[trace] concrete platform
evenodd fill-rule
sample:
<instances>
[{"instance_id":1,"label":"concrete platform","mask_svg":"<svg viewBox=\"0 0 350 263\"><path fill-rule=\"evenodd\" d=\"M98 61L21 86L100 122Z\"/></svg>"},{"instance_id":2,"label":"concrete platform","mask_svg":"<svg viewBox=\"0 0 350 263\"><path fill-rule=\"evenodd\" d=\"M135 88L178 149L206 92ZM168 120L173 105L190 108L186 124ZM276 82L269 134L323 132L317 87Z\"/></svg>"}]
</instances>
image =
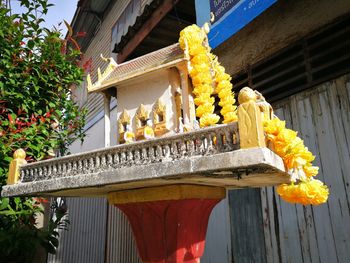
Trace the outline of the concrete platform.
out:
<instances>
[{"instance_id":1,"label":"concrete platform","mask_svg":"<svg viewBox=\"0 0 350 263\"><path fill-rule=\"evenodd\" d=\"M66 176L4 186L2 196L44 195L57 196L104 196L111 192L121 190L175 184L187 184L220 186L228 188L260 187L267 186L272 186L289 182L289 177L284 171L284 167L282 159L266 148L256 148L254 149L248 149L199 157L195 156L180 160L165 162L115 169L110 169L96 173L88 173L72 176L68 174Z\"/></svg>"}]
</instances>

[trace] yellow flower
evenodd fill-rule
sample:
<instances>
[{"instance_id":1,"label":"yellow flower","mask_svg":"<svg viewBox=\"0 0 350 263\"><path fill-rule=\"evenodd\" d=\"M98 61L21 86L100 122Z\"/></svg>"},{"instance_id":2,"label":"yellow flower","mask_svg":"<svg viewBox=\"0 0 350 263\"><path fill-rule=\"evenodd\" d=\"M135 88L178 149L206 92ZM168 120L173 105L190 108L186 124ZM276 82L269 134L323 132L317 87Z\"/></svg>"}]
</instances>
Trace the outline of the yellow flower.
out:
<instances>
[{"instance_id":1,"label":"yellow flower","mask_svg":"<svg viewBox=\"0 0 350 263\"><path fill-rule=\"evenodd\" d=\"M214 111L214 105L213 105L210 103L204 103L206 104L199 105L196 110L196 116L200 118L203 114L208 113L213 113Z\"/></svg>"},{"instance_id":2,"label":"yellow flower","mask_svg":"<svg viewBox=\"0 0 350 263\"><path fill-rule=\"evenodd\" d=\"M329 192L329 191L328 187L318 180L310 180L310 181L306 183L307 189L308 190L307 194L310 200L310 204L317 205L324 203L328 200Z\"/></svg>"},{"instance_id":3,"label":"yellow flower","mask_svg":"<svg viewBox=\"0 0 350 263\"><path fill-rule=\"evenodd\" d=\"M225 68L223 66L219 65L218 61L216 66L215 64L215 68L214 68L216 73L219 74L225 74Z\"/></svg>"},{"instance_id":4,"label":"yellow flower","mask_svg":"<svg viewBox=\"0 0 350 263\"><path fill-rule=\"evenodd\" d=\"M185 41L186 40L189 46L200 43L200 44L204 41L205 37L200 28L196 25L192 25L183 29L180 33L179 43L181 48L184 49L186 48Z\"/></svg>"},{"instance_id":5,"label":"yellow flower","mask_svg":"<svg viewBox=\"0 0 350 263\"><path fill-rule=\"evenodd\" d=\"M215 75L215 78L218 83L223 82L221 81L226 81L230 82L232 78L231 77L229 74L225 73L219 73Z\"/></svg>"},{"instance_id":6,"label":"yellow flower","mask_svg":"<svg viewBox=\"0 0 350 263\"><path fill-rule=\"evenodd\" d=\"M204 127L211 126L215 124L219 121L220 117L218 115L210 113L206 113L202 115L200 119L200 127Z\"/></svg>"},{"instance_id":7,"label":"yellow flower","mask_svg":"<svg viewBox=\"0 0 350 263\"><path fill-rule=\"evenodd\" d=\"M272 120L268 120L264 121L264 130L267 134L277 136L280 132L281 130L285 129L285 121L281 121L281 120L277 118L273 118Z\"/></svg>"},{"instance_id":8,"label":"yellow flower","mask_svg":"<svg viewBox=\"0 0 350 263\"><path fill-rule=\"evenodd\" d=\"M197 54L202 54L206 52L206 48L201 44L203 43L197 43L197 44L190 46L189 50L189 54L192 56L199 55Z\"/></svg>"},{"instance_id":9,"label":"yellow flower","mask_svg":"<svg viewBox=\"0 0 350 263\"><path fill-rule=\"evenodd\" d=\"M195 76L195 75L200 73L202 72L206 72L210 73L210 68L208 64L206 63L202 63L200 64L194 64L190 72L191 76Z\"/></svg>"},{"instance_id":10,"label":"yellow flower","mask_svg":"<svg viewBox=\"0 0 350 263\"><path fill-rule=\"evenodd\" d=\"M275 136L273 140L274 148L277 154L281 156L283 158L287 153L289 149L290 151L290 143L297 138L297 132L293 131L289 129L283 129L277 134L279 135Z\"/></svg>"},{"instance_id":11,"label":"yellow flower","mask_svg":"<svg viewBox=\"0 0 350 263\"><path fill-rule=\"evenodd\" d=\"M230 92L232 88L232 86L231 82L227 80L224 80L219 82L216 88L216 92L220 94L220 92L225 90L227 92L229 91ZM223 96L222 94L221 98Z\"/></svg>"},{"instance_id":12,"label":"yellow flower","mask_svg":"<svg viewBox=\"0 0 350 263\"><path fill-rule=\"evenodd\" d=\"M233 96L226 96L228 97L220 98L219 106L223 107L224 106L228 104L233 105L235 102L235 100Z\"/></svg>"},{"instance_id":13,"label":"yellow flower","mask_svg":"<svg viewBox=\"0 0 350 263\"><path fill-rule=\"evenodd\" d=\"M210 97L211 95L211 93L202 93L194 99L194 101L195 105L199 106L200 105L207 103L213 104L215 100L214 97Z\"/></svg>"},{"instance_id":14,"label":"yellow flower","mask_svg":"<svg viewBox=\"0 0 350 263\"><path fill-rule=\"evenodd\" d=\"M210 73L200 72L202 73L199 73L192 77L192 82L194 86L196 86L204 84L208 84L212 83L212 79L210 75Z\"/></svg>"},{"instance_id":15,"label":"yellow flower","mask_svg":"<svg viewBox=\"0 0 350 263\"><path fill-rule=\"evenodd\" d=\"M312 166L312 165L308 163L309 164L306 164L303 168L304 171L306 176L308 177L312 177L317 175L318 173L319 167L315 166Z\"/></svg>"},{"instance_id":16,"label":"yellow flower","mask_svg":"<svg viewBox=\"0 0 350 263\"><path fill-rule=\"evenodd\" d=\"M213 89L212 85L208 84L200 84L202 85L198 85L194 88L193 93L197 96L198 96L202 93L208 93L212 94L213 90Z\"/></svg>"},{"instance_id":17,"label":"yellow flower","mask_svg":"<svg viewBox=\"0 0 350 263\"><path fill-rule=\"evenodd\" d=\"M276 141L284 142L288 143L293 141L297 136L297 132L290 129L282 129L278 134L276 138Z\"/></svg>"},{"instance_id":18,"label":"yellow flower","mask_svg":"<svg viewBox=\"0 0 350 263\"><path fill-rule=\"evenodd\" d=\"M218 94L218 95L221 100L221 98L230 97L228 96L233 97L233 95L231 89L221 89Z\"/></svg>"},{"instance_id":19,"label":"yellow flower","mask_svg":"<svg viewBox=\"0 0 350 263\"><path fill-rule=\"evenodd\" d=\"M224 115L224 119L223 123L229 123L233 122L238 121L238 117L236 113L237 112L229 112Z\"/></svg>"},{"instance_id":20,"label":"yellow flower","mask_svg":"<svg viewBox=\"0 0 350 263\"><path fill-rule=\"evenodd\" d=\"M224 106L223 106L220 112L223 116L230 112L235 112L236 108L236 106L234 105L226 105Z\"/></svg>"},{"instance_id":21,"label":"yellow flower","mask_svg":"<svg viewBox=\"0 0 350 263\"><path fill-rule=\"evenodd\" d=\"M327 187L321 181L317 180L310 180L306 182L301 181L297 184L283 184L277 187L277 192L281 197L281 198L287 202L293 203L297 203L305 205L309 205L310 204L314 205L318 205L326 202L329 195L329 191Z\"/></svg>"},{"instance_id":22,"label":"yellow flower","mask_svg":"<svg viewBox=\"0 0 350 263\"><path fill-rule=\"evenodd\" d=\"M191 59L192 66L195 67L196 64L200 64L204 63L208 64L210 62L209 58L206 53L205 55L203 52L203 54L199 54L195 56L192 58Z\"/></svg>"}]
</instances>

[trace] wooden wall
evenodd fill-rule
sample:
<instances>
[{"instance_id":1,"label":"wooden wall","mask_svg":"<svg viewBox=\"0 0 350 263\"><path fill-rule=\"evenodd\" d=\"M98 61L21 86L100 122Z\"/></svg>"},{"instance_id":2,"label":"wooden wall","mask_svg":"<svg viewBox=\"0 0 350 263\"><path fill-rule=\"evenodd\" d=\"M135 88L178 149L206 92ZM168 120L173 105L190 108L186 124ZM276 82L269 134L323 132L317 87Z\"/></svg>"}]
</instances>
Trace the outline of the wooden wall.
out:
<instances>
[{"instance_id":1,"label":"wooden wall","mask_svg":"<svg viewBox=\"0 0 350 263\"><path fill-rule=\"evenodd\" d=\"M274 106L277 115L286 120L289 127L299 131L299 135L304 139L305 143L316 156L315 164L321 168L318 178L327 184L330 190L330 197L327 204L319 206L311 206L291 205L280 200L273 188L261 189L261 198L267 262L350 262L350 200L349 196L350 168L350 105L349 99L350 91L350 74L321 85L308 91L290 97Z\"/></svg>"}]
</instances>

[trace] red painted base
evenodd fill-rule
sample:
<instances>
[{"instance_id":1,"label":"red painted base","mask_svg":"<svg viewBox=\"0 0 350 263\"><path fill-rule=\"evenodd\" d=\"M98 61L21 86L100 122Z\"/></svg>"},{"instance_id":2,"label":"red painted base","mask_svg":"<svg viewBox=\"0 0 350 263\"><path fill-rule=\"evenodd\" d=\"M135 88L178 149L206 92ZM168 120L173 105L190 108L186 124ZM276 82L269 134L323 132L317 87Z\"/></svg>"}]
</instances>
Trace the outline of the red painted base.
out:
<instances>
[{"instance_id":1,"label":"red painted base","mask_svg":"<svg viewBox=\"0 0 350 263\"><path fill-rule=\"evenodd\" d=\"M152 263L199 263L204 250L206 233L208 221L211 212L214 207L221 199L187 199L185 200L158 201L123 204L115 205L124 212L128 218L133 230L140 256L143 262Z\"/></svg>"}]
</instances>

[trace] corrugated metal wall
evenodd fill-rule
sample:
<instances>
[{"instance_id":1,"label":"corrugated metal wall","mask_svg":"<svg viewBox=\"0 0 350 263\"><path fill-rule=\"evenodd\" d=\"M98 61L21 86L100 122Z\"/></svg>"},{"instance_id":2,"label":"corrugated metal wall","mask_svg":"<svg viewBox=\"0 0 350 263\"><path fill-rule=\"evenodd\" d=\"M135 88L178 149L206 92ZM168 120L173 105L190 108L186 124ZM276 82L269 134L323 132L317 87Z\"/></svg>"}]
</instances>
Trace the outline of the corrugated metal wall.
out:
<instances>
[{"instance_id":1,"label":"corrugated metal wall","mask_svg":"<svg viewBox=\"0 0 350 263\"><path fill-rule=\"evenodd\" d=\"M141 263L138 256L136 247L136 243L132 234L131 228L128 221L126 217L120 210L110 204L108 207L108 228L106 250L106 261L104 262L111 263L121 262L136 263Z\"/></svg>"},{"instance_id":2,"label":"corrugated metal wall","mask_svg":"<svg viewBox=\"0 0 350 263\"><path fill-rule=\"evenodd\" d=\"M60 244L56 255L49 255L48 262L53 263L100 263L104 262L106 223L106 214L107 206L106 199L102 198L67 198L68 216L70 223L68 231L60 231Z\"/></svg>"},{"instance_id":3,"label":"corrugated metal wall","mask_svg":"<svg viewBox=\"0 0 350 263\"><path fill-rule=\"evenodd\" d=\"M350 93L350 74L323 84L317 87L290 97L274 106L277 115L286 120L289 127L299 131L299 135L304 139L305 143L316 156L315 164L320 167L319 179L326 183L330 189L330 197L327 204L319 206L310 206L292 205L281 201L272 188L263 189L261 194L266 248L267 262L349 262L350 258L350 200L349 196L350 168L350 103L349 99Z\"/></svg>"}]
</instances>

